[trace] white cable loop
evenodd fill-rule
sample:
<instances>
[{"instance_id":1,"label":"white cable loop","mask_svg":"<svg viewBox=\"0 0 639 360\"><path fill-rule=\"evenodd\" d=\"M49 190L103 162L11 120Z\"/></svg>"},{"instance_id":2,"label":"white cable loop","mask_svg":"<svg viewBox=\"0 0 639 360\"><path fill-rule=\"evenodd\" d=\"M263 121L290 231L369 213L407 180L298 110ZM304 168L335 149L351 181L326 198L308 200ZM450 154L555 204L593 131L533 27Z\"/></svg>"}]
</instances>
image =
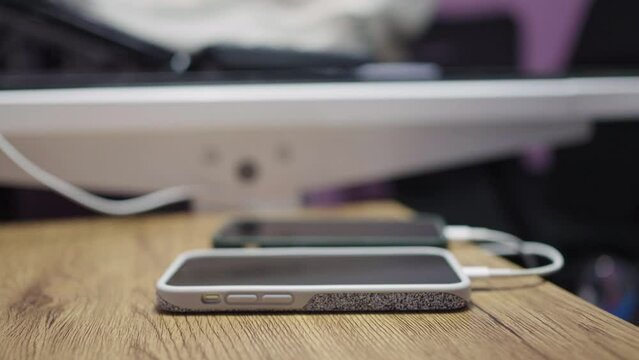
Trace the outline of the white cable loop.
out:
<instances>
[{"instance_id":1,"label":"white cable loop","mask_svg":"<svg viewBox=\"0 0 639 360\"><path fill-rule=\"evenodd\" d=\"M526 269L491 268L487 267L465 267L464 270L467 275L475 278L480 277L529 276L534 275L541 276L551 274L561 269L564 264L564 258L561 253L553 247L546 244L534 242L525 242L518 238L510 234L496 230L481 228L477 228L466 226L447 226L444 230L445 237L450 241L486 241L505 245L517 253L525 255L535 255L544 257L550 260L550 264L542 266Z\"/></svg>"},{"instance_id":2,"label":"white cable loop","mask_svg":"<svg viewBox=\"0 0 639 360\"><path fill-rule=\"evenodd\" d=\"M188 186L179 186L167 188L134 198L122 200L114 200L101 197L93 194L70 183L65 181L41 168L23 155L0 133L0 149L12 161L20 168L35 179L52 190L85 207L104 214L120 216L136 214L156 209L171 204L187 200L192 197L191 190Z\"/></svg>"},{"instance_id":3,"label":"white cable loop","mask_svg":"<svg viewBox=\"0 0 639 360\"><path fill-rule=\"evenodd\" d=\"M550 264L534 268L526 269L493 268L489 268L489 276L493 277L500 276L529 276L533 275L542 276L554 273L560 270L564 264L564 258L560 252L553 247L546 244L534 242L524 242L522 249L522 254L536 255L545 257L551 261Z\"/></svg>"}]
</instances>

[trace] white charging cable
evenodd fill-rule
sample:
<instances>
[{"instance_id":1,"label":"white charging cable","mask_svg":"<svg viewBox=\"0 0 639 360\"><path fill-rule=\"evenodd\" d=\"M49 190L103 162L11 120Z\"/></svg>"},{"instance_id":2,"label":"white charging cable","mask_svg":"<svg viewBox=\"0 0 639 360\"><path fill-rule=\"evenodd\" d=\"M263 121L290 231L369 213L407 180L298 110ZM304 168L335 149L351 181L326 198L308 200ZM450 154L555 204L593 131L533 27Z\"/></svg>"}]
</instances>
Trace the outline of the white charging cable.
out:
<instances>
[{"instance_id":1,"label":"white charging cable","mask_svg":"<svg viewBox=\"0 0 639 360\"><path fill-rule=\"evenodd\" d=\"M93 194L70 183L48 172L32 162L21 153L0 133L0 150L21 169L45 186L56 192L81 205L100 213L119 216L136 214L156 209L171 204L191 199L192 197L191 188L187 186L179 186L167 188L134 198L122 200L114 200L101 197Z\"/></svg>"},{"instance_id":2,"label":"white charging cable","mask_svg":"<svg viewBox=\"0 0 639 360\"><path fill-rule=\"evenodd\" d=\"M542 276L551 274L561 269L564 264L564 258L560 252L553 247L545 244L534 242L526 242L513 235L501 231L483 228L478 228L466 226L446 226L444 230L444 235L450 242L460 242L469 241L476 242L485 241L505 245L513 251L523 255L535 255L544 257L551 261L549 264L537 267L525 269L494 268L486 267L464 267L464 271L470 278L529 276L533 275Z\"/></svg>"},{"instance_id":3,"label":"white charging cable","mask_svg":"<svg viewBox=\"0 0 639 360\"><path fill-rule=\"evenodd\" d=\"M524 241L521 239L511 234L496 230L484 228L461 225L449 225L444 228L444 235L449 242L462 241L467 241L480 242L484 241L501 245L516 253L520 253Z\"/></svg>"}]
</instances>

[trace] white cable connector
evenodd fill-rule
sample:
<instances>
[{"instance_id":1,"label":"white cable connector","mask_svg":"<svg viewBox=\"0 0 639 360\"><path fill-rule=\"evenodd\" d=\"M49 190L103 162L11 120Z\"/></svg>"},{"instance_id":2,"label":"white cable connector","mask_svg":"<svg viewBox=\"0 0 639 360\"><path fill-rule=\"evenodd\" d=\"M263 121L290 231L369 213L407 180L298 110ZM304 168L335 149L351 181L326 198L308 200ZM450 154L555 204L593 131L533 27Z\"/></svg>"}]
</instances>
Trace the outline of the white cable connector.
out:
<instances>
[{"instance_id":1,"label":"white cable connector","mask_svg":"<svg viewBox=\"0 0 639 360\"><path fill-rule=\"evenodd\" d=\"M524 255L535 255L545 257L552 262L547 265L526 269L493 268L485 267L464 267L464 272L471 278L527 276L535 275L542 276L551 274L561 269L564 264L564 259L561 253L553 247L545 244L534 242L526 242L513 235L501 231L483 228L477 228L466 226L446 226L444 230L444 235L450 242L459 242L470 241L474 242L485 241L505 245L517 253Z\"/></svg>"},{"instance_id":2,"label":"white cable connector","mask_svg":"<svg viewBox=\"0 0 639 360\"><path fill-rule=\"evenodd\" d=\"M500 244L504 245L511 250L519 253L524 242L524 241L515 236L505 232L485 228L465 226L466 225L451 225L445 227L443 232L448 241L453 242L460 242L469 241L478 242L483 241Z\"/></svg>"},{"instance_id":3,"label":"white cable connector","mask_svg":"<svg viewBox=\"0 0 639 360\"><path fill-rule=\"evenodd\" d=\"M83 206L103 214L119 216L137 214L156 209L171 204L187 200L189 200L192 196L190 187L184 186L178 186L156 191L145 195L129 199L121 200L114 200L101 197L93 194L70 183L65 181L41 168L23 155L0 133L0 150L5 153L8 158L24 171L42 184L54 191Z\"/></svg>"},{"instance_id":4,"label":"white cable connector","mask_svg":"<svg viewBox=\"0 0 639 360\"><path fill-rule=\"evenodd\" d=\"M490 270L488 267L478 266L474 266L472 267L463 267L462 269L465 274L470 278L487 278L491 276L490 274Z\"/></svg>"}]
</instances>

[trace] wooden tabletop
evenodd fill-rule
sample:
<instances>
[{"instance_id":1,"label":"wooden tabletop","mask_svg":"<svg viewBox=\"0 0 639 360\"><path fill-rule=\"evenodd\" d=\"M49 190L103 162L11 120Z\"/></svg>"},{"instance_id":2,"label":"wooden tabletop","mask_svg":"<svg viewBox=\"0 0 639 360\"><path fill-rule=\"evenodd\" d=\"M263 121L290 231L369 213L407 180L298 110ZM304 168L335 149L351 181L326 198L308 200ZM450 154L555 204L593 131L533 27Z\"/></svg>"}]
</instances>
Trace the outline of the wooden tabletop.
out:
<instances>
[{"instance_id":1,"label":"wooden tabletop","mask_svg":"<svg viewBox=\"0 0 639 360\"><path fill-rule=\"evenodd\" d=\"M209 247L211 235L229 216L180 214L176 215L110 219L57 221L0 225L0 359L40 358L45 359L143 358L154 359L309 359L314 358L337 359L462 359L601 359L614 358L639 359L639 328L602 311L553 285L538 278L487 280L473 284L472 304L467 311L447 313L276 314L256 315L162 315L155 310L155 282L175 256L184 250ZM409 216L411 211L392 203L371 203L339 209L296 212L301 216L389 217L398 218ZM463 265L510 266L505 261L487 254L472 245L462 245L452 249Z\"/></svg>"}]
</instances>

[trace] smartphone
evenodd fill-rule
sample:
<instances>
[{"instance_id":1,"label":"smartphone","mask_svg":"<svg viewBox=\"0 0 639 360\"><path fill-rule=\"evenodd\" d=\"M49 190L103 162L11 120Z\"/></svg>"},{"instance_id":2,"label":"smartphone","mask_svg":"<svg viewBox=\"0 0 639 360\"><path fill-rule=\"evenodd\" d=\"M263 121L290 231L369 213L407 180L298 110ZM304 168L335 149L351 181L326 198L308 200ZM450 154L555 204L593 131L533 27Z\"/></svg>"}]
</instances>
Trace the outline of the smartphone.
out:
<instances>
[{"instance_id":1,"label":"smartphone","mask_svg":"<svg viewBox=\"0 0 639 360\"><path fill-rule=\"evenodd\" d=\"M448 250L431 247L342 247L338 248L295 248L213 249L192 251L179 255L158 281L156 286L158 309L170 312L283 311L321 312L458 310L466 307L470 298L470 281L455 258Z\"/></svg>"},{"instance_id":2,"label":"smartphone","mask_svg":"<svg viewBox=\"0 0 639 360\"><path fill-rule=\"evenodd\" d=\"M347 247L356 246L429 246L446 247L446 241L443 235L444 222L441 218L429 215L406 221L365 219L357 220L301 220L237 219L226 224L213 238L213 246L217 248L256 247L334 247L343 246Z\"/></svg>"}]
</instances>

